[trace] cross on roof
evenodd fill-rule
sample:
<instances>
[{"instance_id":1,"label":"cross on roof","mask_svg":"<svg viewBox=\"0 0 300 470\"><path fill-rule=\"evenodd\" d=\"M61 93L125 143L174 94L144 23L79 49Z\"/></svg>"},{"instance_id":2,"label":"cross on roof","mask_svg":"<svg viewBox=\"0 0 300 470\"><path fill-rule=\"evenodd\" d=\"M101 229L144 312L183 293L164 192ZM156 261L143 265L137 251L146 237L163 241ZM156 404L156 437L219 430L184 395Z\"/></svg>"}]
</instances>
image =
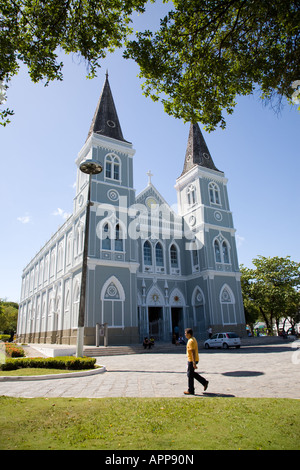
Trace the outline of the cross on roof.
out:
<instances>
[{"instance_id":1,"label":"cross on roof","mask_svg":"<svg viewBox=\"0 0 300 470\"><path fill-rule=\"evenodd\" d=\"M151 184L151 176L153 176L153 173L152 175L151 170L148 170L146 174L148 175L148 184Z\"/></svg>"},{"instance_id":2,"label":"cross on roof","mask_svg":"<svg viewBox=\"0 0 300 470\"><path fill-rule=\"evenodd\" d=\"M150 172L152 171L150 170L146 173L148 176L148 185L152 184L151 183L151 177L154 175Z\"/></svg>"}]
</instances>

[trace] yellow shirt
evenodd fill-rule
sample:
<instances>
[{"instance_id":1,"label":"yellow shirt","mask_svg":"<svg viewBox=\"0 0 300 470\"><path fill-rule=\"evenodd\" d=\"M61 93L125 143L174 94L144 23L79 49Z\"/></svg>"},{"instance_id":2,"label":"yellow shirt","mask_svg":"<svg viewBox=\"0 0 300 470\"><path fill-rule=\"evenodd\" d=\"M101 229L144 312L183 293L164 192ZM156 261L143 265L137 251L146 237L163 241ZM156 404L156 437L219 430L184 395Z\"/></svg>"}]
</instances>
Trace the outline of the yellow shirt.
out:
<instances>
[{"instance_id":1,"label":"yellow shirt","mask_svg":"<svg viewBox=\"0 0 300 470\"><path fill-rule=\"evenodd\" d=\"M199 361L198 348L197 340L193 337L192 337L188 340L187 345L187 354L188 362L193 362L193 359L192 350L194 350L195 359L195 363Z\"/></svg>"}]
</instances>

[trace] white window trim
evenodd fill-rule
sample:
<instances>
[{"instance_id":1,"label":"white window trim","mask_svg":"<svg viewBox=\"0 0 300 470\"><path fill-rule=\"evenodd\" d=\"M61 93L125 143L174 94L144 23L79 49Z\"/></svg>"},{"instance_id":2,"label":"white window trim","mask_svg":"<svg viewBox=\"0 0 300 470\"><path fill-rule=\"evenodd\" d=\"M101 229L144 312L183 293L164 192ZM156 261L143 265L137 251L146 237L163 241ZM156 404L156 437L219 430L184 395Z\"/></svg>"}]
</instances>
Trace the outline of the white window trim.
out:
<instances>
[{"instance_id":1,"label":"white window trim","mask_svg":"<svg viewBox=\"0 0 300 470\"><path fill-rule=\"evenodd\" d=\"M118 182L120 185L122 182L122 176L121 178L122 172L122 166L120 157L113 153L110 153L105 156L104 165L104 181L114 182ZM111 165L111 177L106 176L106 172L107 166L108 156L112 160L110 161ZM117 164L119 168L119 179L116 179L113 177L114 173L114 165Z\"/></svg>"},{"instance_id":2,"label":"white window trim","mask_svg":"<svg viewBox=\"0 0 300 470\"><path fill-rule=\"evenodd\" d=\"M100 298L101 302L101 322L104 323L104 306L105 302L112 302L112 325L109 325L109 328L120 328L125 329L125 324L124 320L125 318L124 313L125 293L124 289L120 281L115 276L111 276L104 284L101 290ZM121 302L122 308L122 323L118 325L114 324L114 302ZM114 298L110 299L105 298L105 293L108 287L112 282L118 291L119 295L119 299Z\"/></svg>"},{"instance_id":3,"label":"white window trim","mask_svg":"<svg viewBox=\"0 0 300 470\"><path fill-rule=\"evenodd\" d=\"M152 273L153 273L154 269L155 257L155 250L153 246L153 245L149 239L147 239L143 241L142 246L142 260L143 272ZM150 244L151 254L151 264L149 265L145 264L144 253L144 247L147 242Z\"/></svg>"},{"instance_id":4,"label":"white window trim","mask_svg":"<svg viewBox=\"0 0 300 470\"><path fill-rule=\"evenodd\" d=\"M218 184L213 181L211 181L208 185L208 190L209 202L211 205L218 206L218 207L222 206L221 199L221 193ZM211 192L210 194L211 188L213 191L213 200L211 200ZM219 202L216 202L216 191L218 194Z\"/></svg>"},{"instance_id":5,"label":"white window trim","mask_svg":"<svg viewBox=\"0 0 300 470\"><path fill-rule=\"evenodd\" d=\"M213 239L213 250L215 262L218 265L222 265L229 266L232 264L231 261L231 255L230 250L231 252L231 247L227 239L225 239L221 234L221 237L219 233L219 235ZM224 261L223 246L222 248L223 243L225 243L227 247L229 261L227 262ZM220 253L221 261L217 261L216 257L215 246L215 242L217 242L219 247Z\"/></svg>"},{"instance_id":6,"label":"white window trim","mask_svg":"<svg viewBox=\"0 0 300 470\"><path fill-rule=\"evenodd\" d=\"M220 292L219 299L221 308L222 322L223 326L228 325L237 325L236 314L235 301L235 297L232 290L228 285L229 284L224 284L221 289ZM225 322L224 319L224 310L223 306L225 306L226 305L232 305L233 307L233 311L234 321ZM222 301L222 296L225 289L227 290L230 297L230 301L226 302Z\"/></svg>"},{"instance_id":7,"label":"white window trim","mask_svg":"<svg viewBox=\"0 0 300 470\"><path fill-rule=\"evenodd\" d=\"M154 248L154 253L155 257L154 260L155 266L155 270L157 273L161 273L165 274L165 258L166 260L165 253L165 247L161 240L159 240L155 243ZM156 247L158 243L159 243L162 249L163 263L163 265L161 266L157 266L156 261Z\"/></svg>"},{"instance_id":8,"label":"white window trim","mask_svg":"<svg viewBox=\"0 0 300 470\"><path fill-rule=\"evenodd\" d=\"M181 273L181 265L180 258L181 260L180 253L180 249L177 243L174 240L170 243L168 253L169 251L169 264L170 274L180 275ZM171 260L171 247L174 245L176 247L177 253L178 267L172 267Z\"/></svg>"}]
</instances>

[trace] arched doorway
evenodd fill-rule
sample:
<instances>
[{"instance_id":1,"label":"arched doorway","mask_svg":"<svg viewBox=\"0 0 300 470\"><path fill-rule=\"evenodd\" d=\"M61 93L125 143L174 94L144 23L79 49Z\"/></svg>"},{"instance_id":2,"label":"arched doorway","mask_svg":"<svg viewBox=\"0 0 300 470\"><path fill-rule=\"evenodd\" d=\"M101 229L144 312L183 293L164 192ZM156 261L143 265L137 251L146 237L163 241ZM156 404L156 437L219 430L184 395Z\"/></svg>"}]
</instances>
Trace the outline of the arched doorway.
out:
<instances>
[{"instance_id":1,"label":"arched doorway","mask_svg":"<svg viewBox=\"0 0 300 470\"><path fill-rule=\"evenodd\" d=\"M205 308L205 298L203 292L201 288L197 286L194 290L192 297L192 301L194 321L194 334L200 339L206 339L207 335L206 331L208 327L206 323Z\"/></svg>"}]
</instances>

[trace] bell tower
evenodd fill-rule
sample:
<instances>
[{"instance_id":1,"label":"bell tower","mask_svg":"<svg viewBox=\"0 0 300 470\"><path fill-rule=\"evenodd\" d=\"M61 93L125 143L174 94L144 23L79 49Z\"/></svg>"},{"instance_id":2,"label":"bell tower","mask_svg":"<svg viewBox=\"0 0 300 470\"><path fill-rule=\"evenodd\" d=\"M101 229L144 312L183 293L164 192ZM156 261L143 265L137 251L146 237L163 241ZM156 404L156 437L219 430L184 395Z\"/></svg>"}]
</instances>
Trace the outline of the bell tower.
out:
<instances>
[{"instance_id":1,"label":"bell tower","mask_svg":"<svg viewBox=\"0 0 300 470\"><path fill-rule=\"evenodd\" d=\"M90 158L99 162L104 170L98 175L93 176L91 184L91 208L88 265L88 291L86 313L85 344L93 344L95 336L95 325L107 323L108 329L108 342L115 344L124 344L138 341L136 274L138 266L136 243L128 236L128 208L135 203L135 191L133 187L133 157L135 153L131 143L124 139L107 74L106 78L92 121L85 144L79 153L76 162L78 167L77 188L74 211L80 217L86 200L87 184L87 177L79 171L79 166L83 161Z\"/></svg>"},{"instance_id":2,"label":"bell tower","mask_svg":"<svg viewBox=\"0 0 300 470\"><path fill-rule=\"evenodd\" d=\"M205 322L206 326L212 325L214 331L231 330L243 334L245 323L240 282L240 277L232 213L230 209L227 188L227 179L224 173L216 167L198 124L191 124L189 134L183 170L175 185L177 192L179 214L183 217L184 225L184 235L187 239L185 245L191 252L190 273L192 277L189 283L191 297L197 284L200 288L205 298ZM200 324L204 324L203 318Z\"/></svg>"}]
</instances>

